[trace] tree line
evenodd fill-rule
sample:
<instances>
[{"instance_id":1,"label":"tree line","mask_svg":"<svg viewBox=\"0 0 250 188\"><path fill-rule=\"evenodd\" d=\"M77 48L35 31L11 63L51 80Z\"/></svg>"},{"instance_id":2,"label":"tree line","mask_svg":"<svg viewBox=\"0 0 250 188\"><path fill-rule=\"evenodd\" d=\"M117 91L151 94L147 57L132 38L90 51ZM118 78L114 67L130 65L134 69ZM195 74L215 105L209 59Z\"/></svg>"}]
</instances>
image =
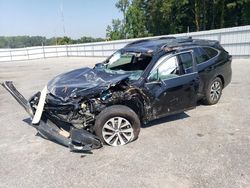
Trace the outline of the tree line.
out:
<instances>
[{"instance_id":1,"label":"tree line","mask_svg":"<svg viewBox=\"0 0 250 188\"><path fill-rule=\"evenodd\" d=\"M152 36L181 33L186 32L207 30L246 25L250 24L250 0L173 0L117 0L116 6L122 13L124 19L113 19L111 25L107 26L106 33L107 38L111 40Z\"/></svg>"},{"instance_id":2,"label":"tree line","mask_svg":"<svg viewBox=\"0 0 250 188\"><path fill-rule=\"evenodd\" d=\"M106 39L99 38L85 37L85 36L75 40L70 38L71 37L64 36L66 37L58 37L48 38L40 36L14 36L8 37L0 36L0 48L18 48L34 46L39 46L57 45L74 44L85 43L94 42L98 42L103 41Z\"/></svg>"},{"instance_id":3,"label":"tree line","mask_svg":"<svg viewBox=\"0 0 250 188\"><path fill-rule=\"evenodd\" d=\"M122 12L123 18L121 19L113 19L111 25L108 25L106 31L106 39L101 38L83 37L75 40L68 37L58 37L48 38L40 36L20 36L8 37L0 36L0 48L15 48L46 45L58 45L73 44L104 41L107 40L114 40L132 38L173 34L187 32L207 30L246 25L250 25L250 0L173 0L117 0L116 6L118 10Z\"/></svg>"}]
</instances>

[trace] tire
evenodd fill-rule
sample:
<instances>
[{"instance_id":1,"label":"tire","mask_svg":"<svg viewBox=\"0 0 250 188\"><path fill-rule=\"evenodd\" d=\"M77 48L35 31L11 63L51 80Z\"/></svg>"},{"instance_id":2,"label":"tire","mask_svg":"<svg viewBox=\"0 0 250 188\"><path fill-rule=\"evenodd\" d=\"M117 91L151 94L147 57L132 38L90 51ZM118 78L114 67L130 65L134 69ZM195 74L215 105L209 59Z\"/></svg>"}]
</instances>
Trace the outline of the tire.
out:
<instances>
[{"instance_id":1,"label":"tire","mask_svg":"<svg viewBox=\"0 0 250 188\"><path fill-rule=\"evenodd\" d=\"M133 110L126 106L120 105L115 105L105 108L96 118L94 128L95 133L102 141L104 143L108 145L115 146L124 145L133 141L137 139L140 131L140 121L137 115Z\"/></svg>"},{"instance_id":2,"label":"tire","mask_svg":"<svg viewBox=\"0 0 250 188\"><path fill-rule=\"evenodd\" d=\"M219 102L217 101L219 101L222 94L223 85L221 79L218 77L217 77L211 81L210 82L207 87L205 91L205 97L203 101L204 104L209 105L213 105L217 103Z\"/></svg>"}]
</instances>

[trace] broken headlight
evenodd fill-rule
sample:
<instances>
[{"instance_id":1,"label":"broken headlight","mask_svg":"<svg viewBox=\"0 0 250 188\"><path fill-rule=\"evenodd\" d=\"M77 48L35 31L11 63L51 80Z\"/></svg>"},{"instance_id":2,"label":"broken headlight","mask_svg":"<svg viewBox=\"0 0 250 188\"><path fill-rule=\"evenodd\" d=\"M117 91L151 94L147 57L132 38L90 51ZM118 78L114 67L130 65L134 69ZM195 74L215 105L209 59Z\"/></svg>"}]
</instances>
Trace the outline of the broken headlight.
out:
<instances>
[{"instance_id":1,"label":"broken headlight","mask_svg":"<svg viewBox=\"0 0 250 188\"><path fill-rule=\"evenodd\" d=\"M112 96L112 93L109 91L105 91L101 94L100 98L103 102L104 101L108 99Z\"/></svg>"}]
</instances>

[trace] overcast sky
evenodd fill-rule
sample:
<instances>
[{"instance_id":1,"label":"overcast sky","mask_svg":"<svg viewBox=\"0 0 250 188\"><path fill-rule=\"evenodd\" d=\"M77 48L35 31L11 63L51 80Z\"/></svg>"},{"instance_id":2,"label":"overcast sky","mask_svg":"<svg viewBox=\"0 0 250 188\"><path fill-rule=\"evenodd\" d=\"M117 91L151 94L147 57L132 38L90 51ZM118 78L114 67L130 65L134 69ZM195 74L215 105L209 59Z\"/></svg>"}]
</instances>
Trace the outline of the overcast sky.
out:
<instances>
[{"instance_id":1,"label":"overcast sky","mask_svg":"<svg viewBox=\"0 0 250 188\"><path fill-rule=\"evenodd\" d=\"M61 9L63 10L65 30L67 36L74 38L78 38L82 36L105 37L107 24L111 24L112 18L120 18L123 16L115 6L116 0L0 0L0 36L5 36L28 35L34 36L38 35L47 37L64 36Z\"/></svg>"}]
</instances>

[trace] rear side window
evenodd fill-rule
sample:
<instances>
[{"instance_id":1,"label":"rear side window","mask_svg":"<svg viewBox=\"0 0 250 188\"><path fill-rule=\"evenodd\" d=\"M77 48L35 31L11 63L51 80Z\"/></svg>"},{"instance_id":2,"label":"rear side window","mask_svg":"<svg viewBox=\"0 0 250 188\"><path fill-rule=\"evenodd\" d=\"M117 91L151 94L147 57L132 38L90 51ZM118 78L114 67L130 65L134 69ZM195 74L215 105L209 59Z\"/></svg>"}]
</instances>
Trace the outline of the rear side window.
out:
<instances>
[{"instance_id":1,"label":"rear side window","mask_svg":"<svg viewBox=\"0 0 250 188\"><path fill-rule=\"evenodd\" d=\"M184 70L185 70L193 66L193 61L191 53L183 53L179 55L177 56L179 56L179 60L180 62L183 66Z\"/></svg>"},{"instance_id":2,"label":"rear side window","mask_svg":"<svg viewBox=\"0 0 250 188\"><path fill-rule=\"evenodd\" d=\"M214 57L218 54L218 51L212 48L208 47L203 47L203 48L206 52L208 54L209 58L213 58Z\"/></svg>"},{"instance_id":3,"label":"rear side window","mask_svg":"<svg viewBox=\"0 0 250 188\"><path fill-rule=\"evenodd\" d=\"M196 59L196 63L199 64L209 60L210 59L206 52L202 49L200 48L193 48L194 54L194 58Z\"/></svg>"}]
</instances>

